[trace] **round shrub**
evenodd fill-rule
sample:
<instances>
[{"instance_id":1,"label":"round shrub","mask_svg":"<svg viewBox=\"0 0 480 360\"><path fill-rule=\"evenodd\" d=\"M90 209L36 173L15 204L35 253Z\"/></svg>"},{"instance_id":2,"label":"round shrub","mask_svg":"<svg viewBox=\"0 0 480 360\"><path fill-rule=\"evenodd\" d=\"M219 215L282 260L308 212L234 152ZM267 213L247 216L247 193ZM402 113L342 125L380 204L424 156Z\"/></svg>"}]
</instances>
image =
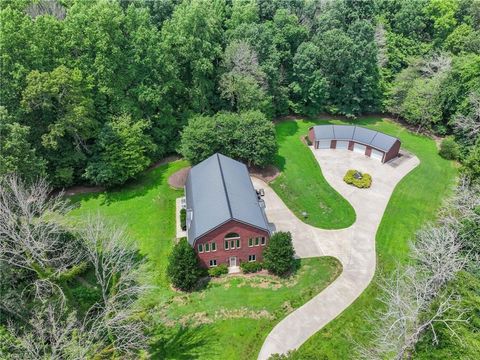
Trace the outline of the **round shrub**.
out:
<instances>
[{"instance_id":1,"label":"round shrub","mask_svg":"<svg viewBox=\"0 0 480 360\"><path fill-rule=\"evenodd\" d=\"M176 244L169 258L169 263L167 269L167 274L171 282L174 287L186 291L190 291L197 283L201 274L201 272L199 268L196 254L193 248L188 242L186 238L184 237Z\"/></svg>"},{"instance_id":2,"label":"round shrub","mask_svg":"<svg viewBox=\"0 0 480 360\"><path fill-rule=\"evenodd\" d=\"M226 264L221 264L217 266L210 268L208 271L209 276L214 277L219 277L228 273L228 268Z\"/></svg>"},{"instance_id":3,"label":"round shrub","mask_svg":"<svg viewBox=\"0 0 480 360\"><path fill-rule=\"evenodd\" d=\"M346 174L343 179L346 183L355 186L359 188L368 188L370 187L372 182L372 178L370 174L364 173L363 174L356 170L348 170Z\"/></svg>"},{"instance_id":4,"label":"round shrub","mask_svg":"<svg viewBox=\"0 0 480 360\"><path fill-rule=\"evenodd\" d=\"M295 264L293 244L291 234L290 232L277 232L271 237L267 246L264 251L264 267L274 274L282 276L287 274L294 269Z\"/></svg>"},{"instance_id":5,"label":"round shrub","mask_svg":"<svg viewBox=\"0 0 480 360\"><path fill-rule=\"evenodd\" d=\"M264 265L260 262L242 262L240 265L241 270L242 268L243 273L254 273L259 271L262 270L263 266Z\"/></svg>"},{"instance_id":6,"label":"round shrub","mask_svg":"<svg viewBox=\"0 0 480 360\"><path fill-rule=\"evenodd\" d=\"M443 139L440 145L440 147L439 154L444 158L450 160L456 160L459 158L460 154L460 148L459 146L452 137L448 137Z\"/></svg>"}]
</instances>

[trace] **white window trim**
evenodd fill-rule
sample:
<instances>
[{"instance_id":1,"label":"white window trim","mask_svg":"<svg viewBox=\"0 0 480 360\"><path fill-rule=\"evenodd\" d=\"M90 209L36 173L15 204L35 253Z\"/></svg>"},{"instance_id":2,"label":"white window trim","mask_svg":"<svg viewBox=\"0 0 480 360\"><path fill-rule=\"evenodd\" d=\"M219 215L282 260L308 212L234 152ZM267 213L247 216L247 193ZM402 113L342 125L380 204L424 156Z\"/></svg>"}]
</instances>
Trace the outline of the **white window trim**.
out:
<instances>
[{"instance_id":1,"label":"white window trim","mask_svg":"<svg viewBox=\"0 0 480 360\"><path fill-rule=\"evenodd\" d=\"M210 245L211 251L213 252L217 251L217 249L216 242L212 242ZM216 245L213 247L215 247L214 251L212 245Z\"/></svg>"},{"instance_id":2,"label":"white window trim","mask_svg":"<svg viewBox=\"0 0 480 360\"><path fill-rule=\"evenodd\" d=\"M267 245L266 244L266 237L262 236L264 237L261 237L260 245L263 246Z\"/></svg>"},{"instance_id":3,"label":"white window trim","mask_svg":"<svg viewBox=\"0 0 480 360\"><path fill-rule=\"evenodd\" d=\"M216 259L212 259L209 261L210 267L216 267L218 266L217 263ZM212 266L213 261L214 263Z\"/></svg>"},{"instance_id":4,"label":"white window trim","mask_svg":"<svg viewBox=\"0 0 480 360\"><path fill-rule=\"evenodd\" d=\"M254 246L254 242L253 238L249 238L248 245L248 247L253 247Z\"/></svg>"},{"instance_id":5,"label":"white window trim","mask_svg":"<svg viewBox=\"0 0 480 360\"><path fill-rule=\"evenodd\" d=\"M256 260L256 256L254 253L253 255L249 255L249 260L247 261L251 262L255 262Z\"/></svg>"},{"instance_id":6,"label":"white window trim","mask_svg":"<svg viewBox=\"0 0 480 360\"><path fill-rule=\"evenodd\" d=\"M199 253L203 253L204 251L204 249L203 244L198 244L197 249ZM201 247L201 251L200 249Z\"/></svg>"},{"instance_id":7,"label":"white window trim","mask_svg":"<svg viewBox=\"0 0 480 360\"><path fill-rule=\"evenodd\" d=\"M230 246L229 248L230 243L229 240L224 240L224 250L228 250L226 251L230 250Z\"/></svg>"}]
</instances>

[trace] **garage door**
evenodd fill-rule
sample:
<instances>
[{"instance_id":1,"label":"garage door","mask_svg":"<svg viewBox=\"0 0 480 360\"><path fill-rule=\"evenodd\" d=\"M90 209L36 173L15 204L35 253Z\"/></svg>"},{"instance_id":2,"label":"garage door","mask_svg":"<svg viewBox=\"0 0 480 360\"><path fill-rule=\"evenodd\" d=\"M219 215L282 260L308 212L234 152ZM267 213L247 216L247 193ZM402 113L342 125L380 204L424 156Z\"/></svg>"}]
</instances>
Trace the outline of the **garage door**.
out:
<instances>
[{"instance_id":1,"label":"garage door","mask_svg":"<svg viewBox=\"0 0 480 360\"><path fill-rule=\"evenodd\" d=\"M373 158L377 159L381 161L383 159L383 155L384 153L378 150L372 149L371 156Z\"/></svg>"},{"instance_id":2,"label":"garage door","mask_svg":"<svg viewBox=\"0 0 480 360\"><path fill-rule=\"evenodd\" d=\"M366 150L366 146L364 145L360 145L362 144L355 143L354 146L353 151L357 153L365 154Z\"/></svg>"},{"instance_id":3,"label":"garage door","mask_svg":"<svg viewBox=\"0 0 480 360\"><path fill-rule=\"evenodd\" d=\"M346 149L344 150L348 149L349 141L337 141L336 145L336 149Z\"/></svg>"},{"instance_id":4,"label":"garage door","mask_svg":"<svg viewBox=\"0 0 480 360\"><path fill-rule=\"evenodd\" d=\"M330 145L331 141L329 140L322 140L317 142L318 144L318 148L321 149L329 149L330 147Z\"/></svg>"}]
</instances>

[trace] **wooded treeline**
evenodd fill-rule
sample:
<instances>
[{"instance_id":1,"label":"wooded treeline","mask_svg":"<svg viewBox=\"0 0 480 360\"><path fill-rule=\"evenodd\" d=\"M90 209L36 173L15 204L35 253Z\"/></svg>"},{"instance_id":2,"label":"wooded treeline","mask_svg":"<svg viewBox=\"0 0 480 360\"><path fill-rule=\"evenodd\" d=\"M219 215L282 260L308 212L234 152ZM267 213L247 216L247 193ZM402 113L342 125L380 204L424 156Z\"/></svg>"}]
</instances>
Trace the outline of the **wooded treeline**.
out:
<instances>
[{"instance_id":1,"label":"wooded treeline","mask_svg":"<svg viewBox=\"0 0 480 360\"><path fill-rule=\"evenodd\" d=\"M0 17L1 30L0 129L2 140L0 173L16 172L29 180L43 174L57 187L81 183L112 185L123 183L143 170L152 162L177 150L180 132L191 117L213 115L220 111L239 112L258 110L270 118L291 113L309 115L325 112L350 116L371 112L386 111L396 114L418 128L453 135L460 148L456 156L466 161L479 161L478 138L480 98L480 2L468 0L381 0L364 1L252 0L230 1L223 0L153 1L3 0L1 4Z\"/></svg>"}]
</instances>

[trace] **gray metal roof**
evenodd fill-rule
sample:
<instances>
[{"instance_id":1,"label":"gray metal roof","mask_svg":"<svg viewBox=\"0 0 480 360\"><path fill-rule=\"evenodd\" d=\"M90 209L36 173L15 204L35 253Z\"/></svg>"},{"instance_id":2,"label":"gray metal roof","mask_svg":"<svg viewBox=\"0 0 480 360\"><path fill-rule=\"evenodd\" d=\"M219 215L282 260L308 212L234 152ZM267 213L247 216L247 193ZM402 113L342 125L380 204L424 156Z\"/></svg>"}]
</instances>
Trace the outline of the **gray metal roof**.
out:
<instances>
[{"instance_id":1,"label":"gray metal roof","mask_svg":"<svg viewBox=\"0 0 480 360\"><path fill-rule=\"evenodd\" d=\"M398 139L389 135L373 130L358 126L342 125L318 125L314 127L315 140L322 140L326 139L339 140L351 140L368 145L374 148L387 152L389 151Z\"/></svg>"},{"instance_id":2,"label":"gray metal roof","mask_svg":"<svg viewBox=\"0 0 480 360\"><path fill-rule=\"evenodd\" d=\"M187 217L187 230L189 243L193 245L195 240L228 221L235 220L270 232L264 209L260 206L258 198L248 173L247 167L242 163L217 153L191 168L185 187L186 195Z\"/></svg>"}]
</instances>

